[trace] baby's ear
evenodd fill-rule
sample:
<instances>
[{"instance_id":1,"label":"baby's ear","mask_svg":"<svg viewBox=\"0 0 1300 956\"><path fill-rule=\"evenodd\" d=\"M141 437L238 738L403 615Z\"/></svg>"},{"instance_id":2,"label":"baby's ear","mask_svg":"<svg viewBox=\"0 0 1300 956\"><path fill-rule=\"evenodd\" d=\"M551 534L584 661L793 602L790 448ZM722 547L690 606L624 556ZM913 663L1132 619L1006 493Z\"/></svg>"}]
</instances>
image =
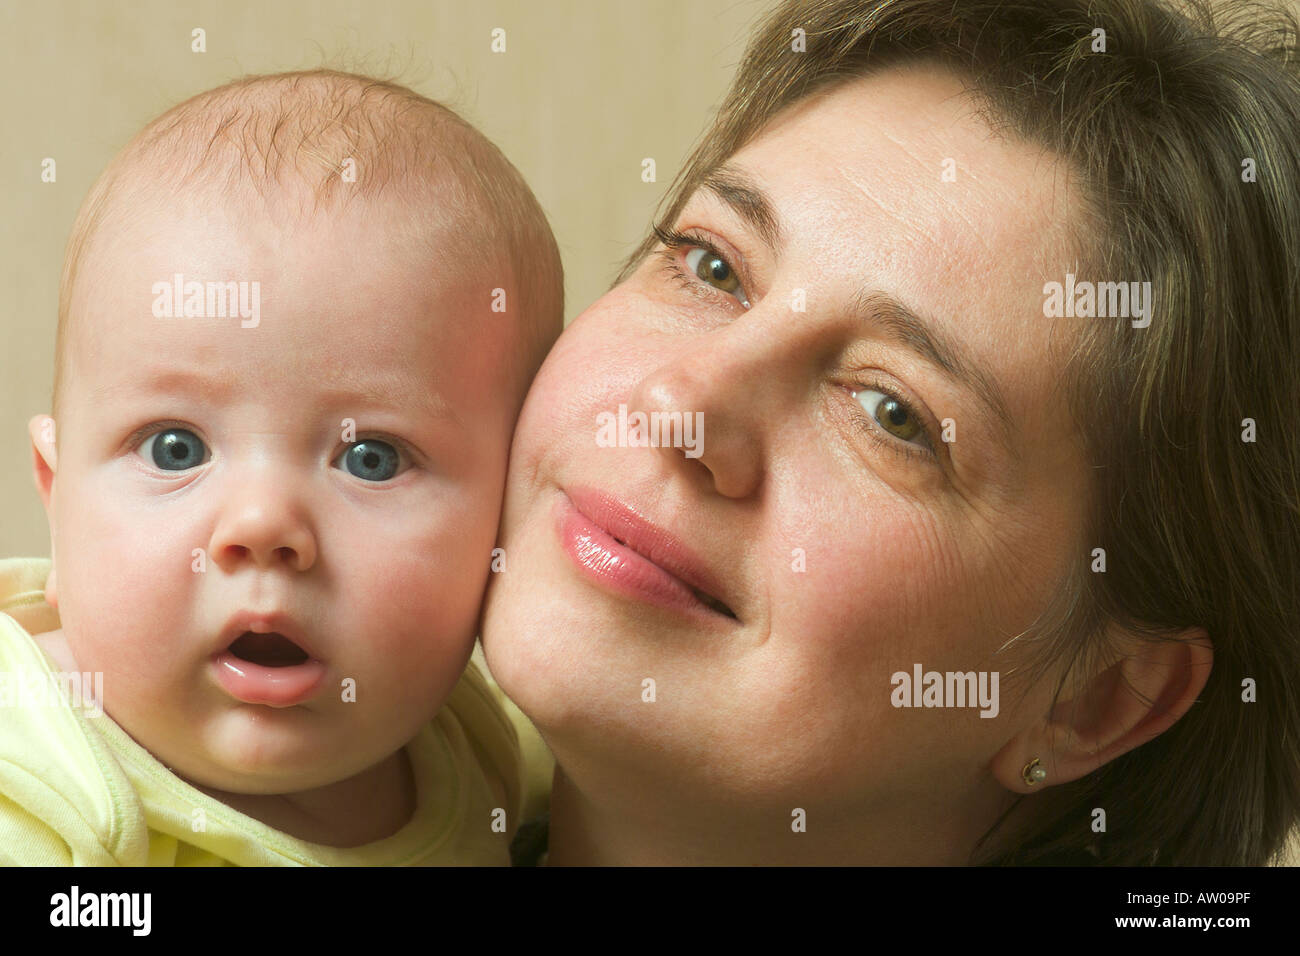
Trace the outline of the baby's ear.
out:
<instances>
[{"instance_id":1,"label":"baby's ear","mask_svg":"<svg viewBox=\"0 0 1300 956\"><path fill-rule=\"evenodd\" d=\"M37 488L48 516L50 512L52 487L56 465L55 420L51 417L43 414L34 416L29 422L29 433L32 442L34 475Z\"/></svg>"},{"instance_id":2,"label":"baby's ear","mask_svg":"<svg viewBox=\"0 0 1300 956\"><path fill-rule=\"evenodd\" d=\"M50 606L57 608L57 585L54 564L54 514L52 506L53 482L56 465L55 422L49 415L36 415L29 422L29 433L32 442L34 475L36 485L47 515L51 538L51 568L45 584L45 599Z\"/></svg>"}]
</instances>

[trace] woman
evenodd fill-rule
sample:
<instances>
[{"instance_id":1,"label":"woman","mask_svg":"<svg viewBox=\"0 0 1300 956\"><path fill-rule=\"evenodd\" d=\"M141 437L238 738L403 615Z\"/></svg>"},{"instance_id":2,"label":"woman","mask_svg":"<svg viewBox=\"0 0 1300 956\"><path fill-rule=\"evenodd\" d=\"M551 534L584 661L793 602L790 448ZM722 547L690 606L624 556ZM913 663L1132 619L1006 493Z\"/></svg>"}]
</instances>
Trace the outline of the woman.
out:
<instances>
[{"instance_id":1,"label":"woman","mask_svg":"<svg viewBox=\"0 0 1300 956\"><path fill-rule=\"evenodd\" d=\"M1295 53L1240 45L1200 7L1186 19L1154 1L821 0L781 5L758 29L721 112L670 191L661 223L630 259L616 286L569 326L534 382L515 436L502 532L512 571L496 576L483 623L489 667L555 752L549 863L958 863L1259 864L1279 851L1300 807L1300 435L1300 296L1300 92Z\"/></svg>"}]
</instances>

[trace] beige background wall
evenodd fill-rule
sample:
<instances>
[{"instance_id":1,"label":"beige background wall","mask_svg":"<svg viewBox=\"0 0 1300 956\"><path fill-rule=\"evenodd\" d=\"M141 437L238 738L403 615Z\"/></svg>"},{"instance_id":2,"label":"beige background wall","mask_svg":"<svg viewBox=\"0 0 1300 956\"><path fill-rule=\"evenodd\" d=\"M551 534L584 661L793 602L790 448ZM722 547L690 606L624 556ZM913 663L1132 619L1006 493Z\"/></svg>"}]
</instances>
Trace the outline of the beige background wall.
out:
<instances>
[{"instance_id":1,"label":"beige background wall","mask_svg":"<svg viewBox=\"0 0 1300 956\"><path fill-rule=\"evenodd\" d=\"M76 210L96 175L141 126L174 103L242 74L329 66L396 75L399 81L458 110L497 144L526 177L552 221L566 269L566 318L571 319L604 292L624 255L644 236L655 205L727 88L751 25L771 0L382 0L233 0L185 3L174 0L0 0L0 75L8 121L0 144L0 277L6 300L0 310L0 557L49 554L48 530L31 475L26 423L33 414L49 411L58 282L63 250ZM57 160L57 183L41 183L41 161L48 156ZM207 53L191 53L191 30L206 29ZM641 160L656 158L657 183L641 182ZM506 53L491 52L491 30L506 29Z\"/></svg>"}]
</instances>

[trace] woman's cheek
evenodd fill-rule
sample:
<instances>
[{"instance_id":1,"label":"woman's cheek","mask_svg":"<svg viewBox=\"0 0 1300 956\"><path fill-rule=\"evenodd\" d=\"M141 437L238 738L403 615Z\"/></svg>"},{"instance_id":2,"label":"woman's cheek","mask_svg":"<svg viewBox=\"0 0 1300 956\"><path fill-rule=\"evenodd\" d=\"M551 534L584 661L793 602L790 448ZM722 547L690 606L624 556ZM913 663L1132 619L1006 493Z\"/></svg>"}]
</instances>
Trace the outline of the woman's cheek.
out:
<instances>
[{"instance_id":1,"label":"woman's cheek","mask_svg":"<svg viewBox=\"0 0 1300 956\"><path fill-rule=\"evenodd\" d=\"M561 361L547 367L534 385L532 394L517 427L522 439L516 448L521 474L530 475L554 471L576 457L581 458L596 449L597 413L605 404L592 396L581 369L592 365Z\"/></svg>"}]
</instances>

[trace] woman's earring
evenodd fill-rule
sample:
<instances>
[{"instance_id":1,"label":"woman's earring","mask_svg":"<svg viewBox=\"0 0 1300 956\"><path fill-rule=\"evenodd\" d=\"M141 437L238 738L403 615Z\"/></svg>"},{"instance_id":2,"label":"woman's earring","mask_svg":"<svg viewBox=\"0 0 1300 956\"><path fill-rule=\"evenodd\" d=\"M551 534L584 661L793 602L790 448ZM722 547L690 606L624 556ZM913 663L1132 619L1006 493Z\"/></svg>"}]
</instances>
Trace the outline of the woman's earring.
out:
<instances>
[{"instance_id":1,"label":"woman's earring","mask_svg":"<svg viewBox=\"0 0 1300 956\"><path fill-rule=\"evenodd\" d=\"M1044 780L1047 775L1046 770L1040 764L1039 758L1035 757L1025 766L1022 772L1022 776L1027 786L1032 786Z\"/></svg>"}]
</instances>

